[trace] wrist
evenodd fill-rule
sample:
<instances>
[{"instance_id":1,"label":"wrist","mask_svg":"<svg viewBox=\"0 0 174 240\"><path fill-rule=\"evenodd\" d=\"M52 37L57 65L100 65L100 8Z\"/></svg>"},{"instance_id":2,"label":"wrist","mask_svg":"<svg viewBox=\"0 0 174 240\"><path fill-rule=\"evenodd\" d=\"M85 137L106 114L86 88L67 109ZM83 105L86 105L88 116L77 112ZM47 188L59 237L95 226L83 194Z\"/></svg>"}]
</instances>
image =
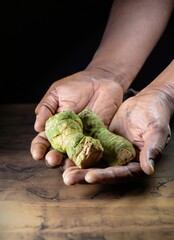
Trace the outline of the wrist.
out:
<instances>
[{"instance_id":1,"label":"wrist","mask_svg":"<svg viewBox=\"0 0 174 240\"><path fill-rule=\"evenodd\" d=\"M121 92L123 96L124 94L123 89L121 85L119 80L118 79L118 74L117 76L112 72L107 69L97 66L91 65L89 66L85 69L83 70L87 73L88 77L91 76L91 78L101 81L106 81L106 80L110 82L113 82L115 87L116 84L117 86L117 88L120 94Z\"/></svg>"},{"instance_id":2,"label":"wrist","mask_svg":"<svg viewBox=\"0 0 174 240\"><path fill-rule=\"evenodd\" d=\"M174 59L167 67L158 77L140 92L143 93L150 93L154 94L154 98L155 97L159 95L162 100L164 101L166 106L169 110L170 115L171 117L174 113Z\"/></svg>"},{"instance_id":3,"label":"wrist","mask_svg":"<svg viewBox=\"0 0 174 240\"><path fill-rule=\"evenodd\" d=\"M102 59L94 58L87 67L86 70L93 70L93 69L104 72L109 76L111 77L113 81L117 82L121 87L123 91L123 93L125 93L133 81L135 76L131 71L129 71L123 63L114 63L114 59L112 62L110 57L109 62L107 58L106 59Z\"/></svg>"},{"instance_id":4,"label":"wrist","mask_svg":"<svg viewBox=\"0 0 174 240\"><path fill-rule=\"evenodd\" d=\"M149 93L153 94L153 97L157 99L158 102L158 98L160 101L161 99L165 106L165 107L168 111L170 119L173 116L174 112L174 99L172 95L170 90L169 90L168 86L164 86L164 84L162 87L158 86L160 87L155 87L148 90L147 88L146 93L149 94Z\"/></svg>"}]
</instances>

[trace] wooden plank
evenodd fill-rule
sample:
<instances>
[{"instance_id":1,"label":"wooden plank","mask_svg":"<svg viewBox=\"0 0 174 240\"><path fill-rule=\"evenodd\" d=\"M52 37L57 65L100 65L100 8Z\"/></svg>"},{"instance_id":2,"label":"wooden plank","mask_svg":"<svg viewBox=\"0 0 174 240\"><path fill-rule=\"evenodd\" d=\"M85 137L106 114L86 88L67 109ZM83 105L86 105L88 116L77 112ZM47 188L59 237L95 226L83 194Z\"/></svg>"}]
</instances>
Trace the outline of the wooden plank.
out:
<instances>
[{"instance_id":1,"label":"wooden plank","mask_svg":"<svg viewBox=\"0 0 174 240\"><path fill-rule=\"evenodd\" d=\"M52 240L56 239L66 240L73 239L78 240L93 239L97 240L128 239L140 239L144 240L151 239L173 239L174 235L174 175L173 171L174 167L173 155L174 151L173 145L174 141L174 136L166 148L156 168L156 173L152 176L147 176L137 180L128 180L119 182L113 185L101 185L97 184L91 185L86 184L71 186L66 186L62 180L62 172L58 169L48 169L45 165L43 161L36 162L32 158L29 151L31 141L35 135L33 128L34 120L34 109L35 105L0 105L0 130L1 128L0 140L0 239L5 240L9 239L16 240L24 239L25 240Z\"/></svg>"}]
</instances>

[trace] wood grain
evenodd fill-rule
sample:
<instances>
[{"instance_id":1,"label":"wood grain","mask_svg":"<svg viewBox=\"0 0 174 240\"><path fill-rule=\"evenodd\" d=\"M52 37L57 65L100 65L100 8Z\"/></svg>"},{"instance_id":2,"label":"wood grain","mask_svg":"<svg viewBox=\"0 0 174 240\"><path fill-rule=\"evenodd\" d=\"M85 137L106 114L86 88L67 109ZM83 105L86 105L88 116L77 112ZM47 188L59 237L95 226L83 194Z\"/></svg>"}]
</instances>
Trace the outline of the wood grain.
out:
<instances>
[{"instance_id":1,"label":"wood grain","mask_svg":"<svg viewBox=\"0 0 174 240\"><path fill-rule=\"evenodd\" d=\"M1 105L0 108L0 239L3 240L45 240L83 240L87 239L91 240L140 239L144 240L155 239L174 239L174 162L173 158L174 154L174 136L166 147L164 152L156 168L156 172L153 176L143 177L141 179L121 181L113 185L90 185L86 184L71 186L66 186L62 180L62 172L58 169L48 169L42 161L35 162L30 155L30 144L35 134L33 127L35 117L34 112L35 105L21 105ZM172 122L172 131L174 125Z\"/></svg>"}]
</instances>

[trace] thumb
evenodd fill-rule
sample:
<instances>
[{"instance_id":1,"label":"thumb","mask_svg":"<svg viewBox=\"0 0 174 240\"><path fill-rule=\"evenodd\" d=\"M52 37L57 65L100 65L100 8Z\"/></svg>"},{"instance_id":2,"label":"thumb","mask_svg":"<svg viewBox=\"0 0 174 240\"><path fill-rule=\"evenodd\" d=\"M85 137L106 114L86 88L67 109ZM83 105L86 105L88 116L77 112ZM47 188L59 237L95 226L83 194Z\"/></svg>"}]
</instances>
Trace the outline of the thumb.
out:
<instances>
[{"instance_id":1,"label":"thumb","mask_svg":"<svg viewBox=\"0 0 174 240\"><path fill-rule=\"evenodd\" d=\"M52 113L52 112L47 106L43 105L38 105L38 108L37 106L35 113L36 111L36 118L34 126L35 130L38 132L44 131L45 127L45 123L49 117L50 119L51 115L52 117L54 113Z\"/></svg>"},{"instance_id":2,"label":"thumb","mask_svg":"<svg viewBox=\"0 0 174 240\"><path fill-rule=\"evenodd\" d=\"M169 142L169 139L171 135L171 133L169 125L167 127L153 130L154 131L148 131L148 132L144 134L143 138L144 142L144 145L140 153L140 157L139 155L140 160L140 164L142 169L146 174L150 175L154 173L154 169L155 161L162 153L166 144Z\"/></svg>"}]
</instances>

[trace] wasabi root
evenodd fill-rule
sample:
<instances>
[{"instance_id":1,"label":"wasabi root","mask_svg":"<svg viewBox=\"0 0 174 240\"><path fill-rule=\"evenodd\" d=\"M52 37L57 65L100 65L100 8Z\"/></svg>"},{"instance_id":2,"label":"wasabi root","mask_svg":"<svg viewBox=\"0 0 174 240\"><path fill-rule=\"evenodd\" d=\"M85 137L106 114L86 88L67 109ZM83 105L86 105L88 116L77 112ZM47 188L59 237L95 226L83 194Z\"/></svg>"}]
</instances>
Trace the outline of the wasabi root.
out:
<instances>
[{"instance_id":1,"label":"wasabi root","mask_svg":"<svg viewBox=\"0 0 174 240\"><path fill-rule=\"evenodd\" d=\"M77 115L71 110L69 110L58 113L49 119L47 120L45 130L46 135L53 148L62 153L66 153L71 160L80 168L88 168L97 164L102 157L106 161L108 166L119 166L124 165L131 161L135 158L136 153L134 148L132 144L126 139L121 136L111 133L106 127L103 122L98 116L88 109L84 109L82 112Z\"/></svg>"},{"instance_id":2,"label":"wasabi root","mask_svg":"<svg viewBox=\"0 0 174 240\"><path fill-rule=\"evenodd\" d=\"M82 121L84 134L92 137L99 140L104 149L104 152L103 157L107 162L109 166L118 166L127 164L129 162L135 158L136 153L134 148L132 144L126 139L121 136L111 133L106 127L101 119L95 114L91 111L87 109L84 109L80 114L79 112L79 116Z\"/></svg>"},{"instance_id":3,"label":"wasabi root","mask_svg":"<svg viewBox=\"0 0 174 240\"><path fill-rule=\"evenodd\" d=\"M83 125L81 120L78 115L76 115L74 111L68 110L56 114L52 117L48 119L46 123L45 130L46 136L54 149L62 153L66 153L69 158L80 168L88 168L98 163L102 156L103 152L103 148L99 140L95 139L90 136L85 136L83 133Z\"/></svg>"}]
</instances>

